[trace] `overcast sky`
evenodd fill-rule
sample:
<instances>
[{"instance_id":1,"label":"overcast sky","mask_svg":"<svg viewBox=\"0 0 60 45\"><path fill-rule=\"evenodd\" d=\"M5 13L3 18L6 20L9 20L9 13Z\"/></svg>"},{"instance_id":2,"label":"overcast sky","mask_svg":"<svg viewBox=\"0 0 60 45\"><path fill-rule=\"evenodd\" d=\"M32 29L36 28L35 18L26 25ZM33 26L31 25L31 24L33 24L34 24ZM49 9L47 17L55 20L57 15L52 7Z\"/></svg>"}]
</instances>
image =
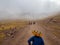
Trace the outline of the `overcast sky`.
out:
<instances>
[{"instance_id":1,"label":"overcast sky","mask_svg":"<svg viewBox=\"0 0 60 45\"><path fill-rule=\"evenodd\" d=\"M60 1L58 0L0 0L0 20L5 19L40 19L48 16L52 16L50 15L47 14L51 14L53 12L60 11Z\"/></svg>"}]
</instances>

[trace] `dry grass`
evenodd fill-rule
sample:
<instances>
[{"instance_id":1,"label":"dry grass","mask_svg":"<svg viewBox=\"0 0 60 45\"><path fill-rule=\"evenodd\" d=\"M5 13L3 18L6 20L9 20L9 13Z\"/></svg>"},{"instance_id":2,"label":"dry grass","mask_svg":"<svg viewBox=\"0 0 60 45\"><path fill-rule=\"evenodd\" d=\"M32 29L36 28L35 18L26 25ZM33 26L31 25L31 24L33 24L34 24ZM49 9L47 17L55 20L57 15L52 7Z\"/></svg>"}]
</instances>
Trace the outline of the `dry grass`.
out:
<instances>
[{"instance_id":1,"label":"dry grass","mask_svg":"<svg viewBox=\"0 0 60 45\"><path fill-rule=\"evenodd\" d=\"M17 31L21 29L19 28L23 28L27 26L28 22L26 21L0 21L0 44L2 44L2 42L3 42L5 38L9 38L14 36Z\"/></svg>"},{"instance_id":2,"label":"dry grass","mask_svg":"<svg viewBox=\"0 0 60 45\"><path fill-rule=\"evenodd\" d=\"M52 35L53 34L60 39L60 14L53 17L50 17L40 21L41 22L37 22L42 26L44 27L48 30L51 31Z\"/></svg>"}]
</instances>

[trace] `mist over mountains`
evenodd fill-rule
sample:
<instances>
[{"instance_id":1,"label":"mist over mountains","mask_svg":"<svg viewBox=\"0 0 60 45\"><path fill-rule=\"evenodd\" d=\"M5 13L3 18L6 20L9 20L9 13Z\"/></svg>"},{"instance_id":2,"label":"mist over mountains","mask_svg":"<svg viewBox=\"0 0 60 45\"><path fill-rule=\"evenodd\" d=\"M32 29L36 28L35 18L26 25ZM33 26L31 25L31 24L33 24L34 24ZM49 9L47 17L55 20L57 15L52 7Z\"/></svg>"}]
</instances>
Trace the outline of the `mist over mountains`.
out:
<instances>
[{"instance_id":1,"label":"mist over mountains","mask_svg":"<svg viewBox=\"0 0 60 45\"><path fill-rule=\"evenodd\" d=\"M60 11L60 1L59 0L55 1L57 0L0 0L0 20L7 19L32 19L30 20L35 19L39 19L44 18L48 16L52 16L53 13L58 12Z\"/></svg>"}]
</instances>

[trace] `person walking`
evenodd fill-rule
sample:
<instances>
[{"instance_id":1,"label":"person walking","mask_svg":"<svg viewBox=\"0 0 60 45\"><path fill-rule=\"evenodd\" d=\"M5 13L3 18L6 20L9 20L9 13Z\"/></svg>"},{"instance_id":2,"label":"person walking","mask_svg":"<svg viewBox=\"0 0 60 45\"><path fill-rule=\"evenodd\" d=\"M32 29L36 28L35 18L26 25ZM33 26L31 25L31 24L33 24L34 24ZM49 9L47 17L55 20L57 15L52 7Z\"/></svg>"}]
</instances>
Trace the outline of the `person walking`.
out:
<instances>
[{"instance_id":1,"label":"person walking","mask_svg":"<svg viewBox=\"0 0 60 45\"><path fill-rule=\"evenodd\" d=\"M39 34L37 30L37 32L35 31L31 32L35 35L33 36L29 39L28 40L28 45L44 45L44 42L41 36L41 31Z\"/></svg>"}]
</instances>

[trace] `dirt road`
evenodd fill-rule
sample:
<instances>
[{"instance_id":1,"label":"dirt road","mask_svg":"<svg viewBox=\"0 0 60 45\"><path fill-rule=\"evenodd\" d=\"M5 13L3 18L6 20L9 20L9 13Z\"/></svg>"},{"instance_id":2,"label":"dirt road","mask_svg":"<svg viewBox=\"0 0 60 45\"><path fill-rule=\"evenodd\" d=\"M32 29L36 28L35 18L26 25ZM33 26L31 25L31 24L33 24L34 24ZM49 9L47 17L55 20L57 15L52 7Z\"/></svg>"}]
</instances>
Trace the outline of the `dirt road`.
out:
<instances>
[{"instance_id":1,"label":"dirt road","mask_svg":"<svg viewBox=\"0 0 60 45\"><path fill-rule=\"evenodd\" d=\"M43 36L42 37L44 41L45 45L60 45L58 38L53 35L52 35L50 31L45 29L44 27L37 25L39 24L35 24L33 25L29 25L23 29L21 30L19 30L19 31L16 35L14 39L11 39L6 41L1 45L28 45L28 42L27 42L30 37L33 36L32 31L33 30L37 30L42 32ZM53 37L54 37L54 38L53 39Z\"/></svg>"}]
</instances>

